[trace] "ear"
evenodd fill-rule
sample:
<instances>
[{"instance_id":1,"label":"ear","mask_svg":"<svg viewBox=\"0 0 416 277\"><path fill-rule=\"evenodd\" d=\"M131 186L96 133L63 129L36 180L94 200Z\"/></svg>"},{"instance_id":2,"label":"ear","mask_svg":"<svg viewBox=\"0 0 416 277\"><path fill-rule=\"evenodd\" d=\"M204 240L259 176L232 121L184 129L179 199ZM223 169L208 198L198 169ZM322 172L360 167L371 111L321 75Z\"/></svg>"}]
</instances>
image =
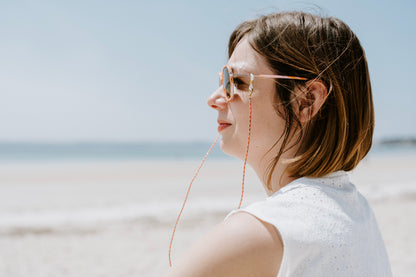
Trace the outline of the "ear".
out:
<instances>
[{"instance_id":1,"label":"ear","mask_svg":"<svg viewBox=\"0 0 416 277\"><path fill-rule=\"evenodd\" d=\"M298 118L301 123L305 123L311 120L318 112L326 100L328 95L328 91L326 86L323 81L319 80L311 80L306 83L306 87L301 88L296 94L297 96L297 101L295 101L294 111L297 113Z\"/></svg>"}]
</instances>

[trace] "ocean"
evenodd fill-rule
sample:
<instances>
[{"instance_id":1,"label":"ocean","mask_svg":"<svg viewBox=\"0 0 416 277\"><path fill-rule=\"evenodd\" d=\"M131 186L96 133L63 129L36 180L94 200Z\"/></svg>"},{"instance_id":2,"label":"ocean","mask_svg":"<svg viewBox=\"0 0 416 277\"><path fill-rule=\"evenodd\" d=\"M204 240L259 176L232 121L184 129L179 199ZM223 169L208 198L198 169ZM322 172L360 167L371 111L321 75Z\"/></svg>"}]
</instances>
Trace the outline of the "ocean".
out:
<instances>
[{"instance_id":1,"label":"ocean","mask_svg":"<svg viewBox=\"0 0 416 277\"><path fill-rule=\"evenodd\" d=\"M82 142L76 143L52 143L0 142L0 161L31 161L38 160L43 161L52 160L56 161L75 160L167 160L173 160L196 159L203 156L212 144L208 142L151 142L129 143ZM223 153L218 145L215 146L210 155L213 159L227 159L229 157Z\"/></svg>"}]
</instances>

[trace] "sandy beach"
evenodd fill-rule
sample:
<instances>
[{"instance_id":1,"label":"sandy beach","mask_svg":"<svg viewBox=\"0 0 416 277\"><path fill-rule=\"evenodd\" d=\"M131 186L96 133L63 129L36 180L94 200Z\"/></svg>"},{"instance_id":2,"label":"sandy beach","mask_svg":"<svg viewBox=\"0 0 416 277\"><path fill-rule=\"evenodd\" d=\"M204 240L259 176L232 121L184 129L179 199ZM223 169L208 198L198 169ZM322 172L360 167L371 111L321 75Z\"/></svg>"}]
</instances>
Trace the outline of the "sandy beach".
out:
<instances>
[{"instance_id":1,"label":"sandy beach","mask_svg":"<svg viewBox=\"0 0 416 277\"><path fill-rule=\"evenodd\" d=\"M133 161L117 162L111 162L1 163L0 168L0 276L16 277L59 276L159 276L168 269L168 249L171 231L191 177L200 161ZM401 156L369 156L351 175L351 179L357 187L368 199L376 215L388 252L394 276L412 276L416 270L416 220L416 186L415 155ZM199 237L203 235L220 222L229 211L237 207L240 198L242 162L233 160L208 160L193 187L175 238L172 256L173 262ZM254 173L248 170L243 206L266 197Z\"/></svg>"}]
</instances>

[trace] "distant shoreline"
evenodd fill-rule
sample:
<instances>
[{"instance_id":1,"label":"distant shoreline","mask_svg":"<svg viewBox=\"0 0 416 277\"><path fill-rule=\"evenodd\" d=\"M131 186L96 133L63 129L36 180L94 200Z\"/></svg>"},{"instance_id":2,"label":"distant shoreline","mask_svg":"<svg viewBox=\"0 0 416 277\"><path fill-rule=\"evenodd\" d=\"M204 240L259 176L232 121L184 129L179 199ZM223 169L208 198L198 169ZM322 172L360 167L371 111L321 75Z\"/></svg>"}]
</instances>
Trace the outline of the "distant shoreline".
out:
<instances>
[{"instance_id":1,"label":"distant shoreline","mask_svg":"<svg viewBox=\"0 0 416 277\"><path fill-rule=\"evenodd\" d=\"M416 137L410 137L406 138L387 138L379 140L376 144L385 145L401 145L416 146Z\"/></svg>"}]
</instances>

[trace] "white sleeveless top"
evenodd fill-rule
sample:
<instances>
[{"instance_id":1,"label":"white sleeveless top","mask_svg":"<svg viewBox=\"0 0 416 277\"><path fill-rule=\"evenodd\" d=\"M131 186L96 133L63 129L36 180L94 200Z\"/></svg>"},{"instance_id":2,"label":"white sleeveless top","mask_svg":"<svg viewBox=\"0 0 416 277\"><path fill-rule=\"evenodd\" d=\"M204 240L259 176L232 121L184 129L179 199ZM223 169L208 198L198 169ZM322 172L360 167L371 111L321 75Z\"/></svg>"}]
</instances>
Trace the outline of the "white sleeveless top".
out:
<instances>
[{"instance_id":1,"label":"white sleeveless top","mask_svg":"<svg viewBox=\"0 0 416 277\"><path fill-rule=\"evenodd\" d=\"M268 223L274 225L281 235L284 248L283 256L278 277L299 276L305 277L342 276L360 276L371 277L392 276L387 254L375 217L367 201L349 180L347 173L343 171L338 171L321 178L300 178L288 184L263 201L256 202L243 209L234 210L227 215L225 219L237 212L245 211Z\"/></svg>"}]
</instances>

